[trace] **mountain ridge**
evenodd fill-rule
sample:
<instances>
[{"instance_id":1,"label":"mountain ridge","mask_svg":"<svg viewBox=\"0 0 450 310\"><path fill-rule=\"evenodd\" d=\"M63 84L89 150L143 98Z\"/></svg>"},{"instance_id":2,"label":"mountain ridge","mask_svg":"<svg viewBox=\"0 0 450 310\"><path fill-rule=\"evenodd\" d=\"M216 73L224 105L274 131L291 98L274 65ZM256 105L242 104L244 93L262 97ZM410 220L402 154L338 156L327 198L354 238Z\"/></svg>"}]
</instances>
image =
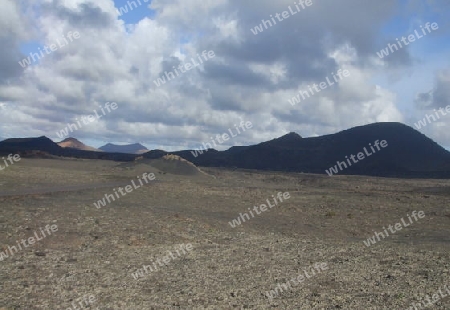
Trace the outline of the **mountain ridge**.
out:
<instances>
[{"instance_id":1,"label":"mountain ridge","mask_svg":"<svg viewBox=\"0 0 450 310\"><path fill-rule=\"evenodd\" d=\"M62 148L46 137L9 139L0 142L0 153L36 150L46 152L51 155L95 159L106 159L120 161L133 161L139 156L149 159L157 159L169 154L177 155L199 167L219 167L323 174L339 162L343 162L351 156L370 148L375 142L385 140L387 144L386 148L381 149L375 154L353 164L341 170L336 174L348 174L393 177L450 178L450 153L430 138L411 127L401 123L385 122L354 127L332 134L315 137L303 138L299 135L292 132L275 139L248 146L235 146L223 151L211 150L201 153L196 153L192 150L184 150L172 152L161 150L151 150L141 155L120 153L99 152ZM141 147L140 143L134 146Z\"/></svg>"},{"instance_id":2,"label":"mountain ridge","mask_svg":"<svg viewBox=\"0 0 450 310\"><path fill-rule=\"evenodd\" d=\"M60 146L64 148L70 148L89 151L103 152L102 150L89 146L86 145L77 139L72 137L69 137L57 143Z\"/></svg>"}]
</instances>

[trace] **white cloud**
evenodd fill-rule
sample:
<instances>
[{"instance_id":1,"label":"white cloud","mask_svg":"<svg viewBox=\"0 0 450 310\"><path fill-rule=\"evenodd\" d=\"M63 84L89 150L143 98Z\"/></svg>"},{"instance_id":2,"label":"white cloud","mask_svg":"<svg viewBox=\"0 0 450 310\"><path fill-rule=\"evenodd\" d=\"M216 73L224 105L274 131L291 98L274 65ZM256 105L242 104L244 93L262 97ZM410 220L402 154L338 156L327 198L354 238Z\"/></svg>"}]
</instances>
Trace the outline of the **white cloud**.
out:
<instances>
[{"instance_id":1,"label":"white cloud","mask_svg":"<svg viewBox=\"0 0 450 310\"><path fill-rule=\"evenodd\" d=\"M293 1L274 2L270 1L246 2L231 0L153 0L150 7L157 12L155 16L127 25L121 20L111 0L92 1L82 0L23 2L21 8L15 1L7 0L0 16L0 35L17 44L8 48L5 76L0 81L0 102L13 102L9 117L3 115L0 136L34 136L44 134L56 139L55 132L63 128L70 119L88 113L109 100L118 103L119 109L79 131L77 136L108 141L141 141L173 149L178 146L194 147L214 134L224 132L241 119L252 121L254 128L229 143L256 143L294 130L305 136L335 132L352 126L381 121L404 121L404 117L398 109L398 96L387 86L377 86L372 79L383 70L387 75L394 71L373 60L376 48L383 39L381 28L395 13L395 6L384 0L377 4L356 5L354 1L316 3L306 11L294 16L255 37L248 29L271 15L285 10ZM19 53L18 44L35 38L43 45L52 43L70 31L79 31L79 39L45 57L37 64L21 69L16 60L25 57ZM348 69L352 76L292 108L286 100L311 83L319 83L340 68ZM213 50L217 56L159 87L152 82L165 72L185 62L204 50ZM42 7L35 12L29 3ZM26 32L28 23L36 31ZM359 19L357 28L351 16Z\"/></svg>"}]
</instances>

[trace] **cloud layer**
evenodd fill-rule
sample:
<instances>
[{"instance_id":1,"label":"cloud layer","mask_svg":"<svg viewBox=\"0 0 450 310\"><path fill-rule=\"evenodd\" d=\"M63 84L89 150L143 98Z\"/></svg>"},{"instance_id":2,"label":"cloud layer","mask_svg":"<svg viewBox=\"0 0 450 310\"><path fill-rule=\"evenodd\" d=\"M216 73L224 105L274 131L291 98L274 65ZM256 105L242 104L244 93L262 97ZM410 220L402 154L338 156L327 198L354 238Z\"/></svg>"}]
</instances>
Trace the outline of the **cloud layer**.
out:
<instances>
[{"instance_id":1,"label":"cloud layer","mask_svg":"<svg viewBox=\"0 0 450 310\"><path fill-rule=\"evenodd\" d=\"M406 31L398 31L396 19L406 20L403 24L417 26L417 21L432 16L438 21L432 6L420 7L413 18L404 11L417 3L411 0L406 7L392 0L381 0L376 2L317 0L309 7L256 35L250 29L293 6L293 1L182 0L141 0L134 9L120 17L117 9L127 3L115 3L111 0L67 0L23 1L6 0L0 18L0 48L3 56L0 62L0 137L45 135L57 140L56 132L82 115L91 114L106 102L116 102L120 108L72 134L79 139L93 139L102 142L141 142L152 148L176 149L197 147L212 136L226 131L242 120L253 122L253 129L231 140L226 146L255 143L295 131L304 136L327 134L358 125L382 121L408 122L422 116L424 108L431 109L449 104L449 70L435 72L434 87L427 92L411 89L417 99L410 103L409 113L399 105L399 97L405 96L393 87L380 86L375 80L399 75L400 79L419 63L425 61L423 45L435 45L445 68L444 55L449 49L443 43L448 37L448 27L442 22L439 33L417 42L415 47L406 48L382 60L375 53ZM351 76L294 106L287 101L301 91L334 75L339 69L348 69ZM204 51L214 51L215 57L158 87L153 81L194 58ZM80 38L43 57L32 65L22 68L19 61L75 31L79 32ZM444 120L445 126L429 126L426 133L443 145L450 145L450 137L442 134L450 120ZM148 12L148 16L134 23L126 22L138 12Z\"/></svg>"}]
</instances>

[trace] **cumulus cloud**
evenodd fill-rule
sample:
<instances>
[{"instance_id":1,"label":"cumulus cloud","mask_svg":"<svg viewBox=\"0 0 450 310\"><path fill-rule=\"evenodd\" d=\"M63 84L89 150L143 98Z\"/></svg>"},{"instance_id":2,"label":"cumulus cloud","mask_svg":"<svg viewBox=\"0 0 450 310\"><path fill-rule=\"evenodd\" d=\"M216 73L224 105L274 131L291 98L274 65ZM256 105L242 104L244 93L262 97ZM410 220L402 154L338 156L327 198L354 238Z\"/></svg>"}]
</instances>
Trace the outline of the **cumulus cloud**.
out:
<instances>
[{"instance_id":1,"label":"cumulus cloud","mask_svg":"<svg viewBox=\"0 0 450 310\"><path fill-rule=\"evenodd\" d=\"M433 89L428 92L422 93L417 94L416 103L420 109L433 109L444 108L450 104L450 68L446 69L441 71L436 74L435 85Z\"/></svg>"},{"instance_id":2,"label":"cumulus cloud","mask_svg":"<svg viewBox=\"0 0 450 310\"><path fill-rule=\"evenodd\" d=\"M154 0L134 9L148 11L148 16L132 24L120 17L113 0L68 0L22 1L7 0L1 15L0 39L3 58L0 62L0 105L10 108L0 110L0 136L28 136L45 135L57 139L56 132L78 117L92 113L106 102L117 102L119 109L74 133L75 137L114 142L139 142L168 149L194 147L216 134L225 132L241 120L253 122L253 128L232 140L226 146L254 143L273 138L292 131L308 136L335 132L357 125L380 121L403 121L403 117L397 106L397 94L374 83L373 78L381 70L394 70L398 67L413 66L409 49L399 52L388 61L388 66L380 66L375 54L389 38L381 30L399 12L399 5L390 0L365 3L357 0L334 1L330 0L313 1L313 5L257 35L250 30L272 15L283 12L293 5L293 1L181 0ZM288 101L299 89L322 81L341 68L348 68L351 76L293 108ZM22 69L18 62L37 48L52 44L72 30L80 32L80 38L46 56L28 67ZM153 81L198 56L204 51L214 51L215 57L157 87ZM447 97L441 85L429 98L422 94L423 99L442 102ZM30 41L39 42L26 49L22 46Z\"/></svg>"}]
</instances>

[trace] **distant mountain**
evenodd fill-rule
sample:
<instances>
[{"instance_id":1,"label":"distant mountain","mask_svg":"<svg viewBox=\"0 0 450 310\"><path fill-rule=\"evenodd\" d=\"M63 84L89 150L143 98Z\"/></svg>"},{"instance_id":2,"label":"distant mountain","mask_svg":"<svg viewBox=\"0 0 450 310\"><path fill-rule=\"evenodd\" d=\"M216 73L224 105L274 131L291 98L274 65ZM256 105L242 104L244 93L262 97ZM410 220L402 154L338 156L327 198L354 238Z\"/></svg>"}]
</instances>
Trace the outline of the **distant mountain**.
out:
<instances>
[{"instance_id":1,"label":"distant mountain","mask_svg":"<svg viewBox=\"0 0 450 310\"><path fill-rule=\"evenodd\" d=\"M387 140L388 146L358 162L340 171L336 174L352 174L397 177L443 177L450 178L450 153L429 138L412 128L400 123L377 123L368 125L356 127L334 134L309 138L302 138L293 132L276 139L251 146L234 148L224 151L210 150L194 156L190 150L171 153L182 157L198 166L234 167L238 168L313 173L323 174L338 162L346 162L346 156L356 155L366 149L372 154L369 143L373 145L376 140ZM152 151L143 155L149 158L156 156Z\"/></svg>"},{"instance_id":2,"label":"distant mountain","mask_svg":"<svg viewBox=\"0 0 450 310\"><path fill-rule=\"evenodd\" d=\"M95 159L100 159L120 161L134 161L136 155L131 154L113 153L109 153L94 151L82 150L74 148L63 148L45 136L33 138L11 138L0 142L0 154L19 154L23 157L36 157L37 153L42 158L44 154L46 157L55 156L59 156L76 158Z\"/></svg>"},{"instance_id":3,"label":"distant mountain","mask_svg":"<svg viewBox=\"0 0 450 310\"><path fill-rule=\"evenodd\" d=\"M61 147L46 137L17 139L10 139L0 142L0 154L16 153L27 154L31 151L42 151L50 155L94 159L104 159L120 161L133 161L137 158L142 157L148 159L159 159L169 154L177 155L199 167L220 167L298 172L325 174L325 171L337 166L337 162L346 163L350 162L351 155L366 154L364 158L344 169L336 170L335 174L349 174L393 177L450 178L450 153L435 142L414 129L401 123L377 123L368 125L356 127L333 134L310 138L303 138L295 133L290 133L281 137L254 145L233 147L225 151L219 151L212 149L205 151L185 150L171 153L161 150L153 150L141 155L122 152L137 152L146 148L137 143L130 146L112 146L120 148L120 154L117 148L102 147L106 152L95 152ZM387 146L375 152L371 148L376 149L375 140L387 140ZM167 162L160 162L162 169ZM106 153L112 149L117 153Z\"/></svg>"},{"instance_id":4,"label":"distant mountain","mask_svg":"<svg viewBox=\"0 0 450 310\"><path fill-rule=\"evenodd\" d=\"M279 138L274 139L264 143L269 143L273 146L282 147L291 147L291 146L301 142L302 141L302 137L298 134L294 132L291 132Z\"/></svg>"},{"instance_id":5,"label":"distant mountain","mask_svg":"<svg viewBox=\"0 0 450 310\"><path fill-rule=\"evenodd\" d=\"M102 150L91 147L86 145L78 140L74 138L69 137L58 143L57 144L62 147L65 148L71 148L81 150L91 151L102 152Z\"/></svg>"},{"instance_id":6,"label":"distant mountain","mask_svg":"<svg viewBox=\"0 0 450 310\"><path fill-rule=\"evenodd\" d=\"M107 144L99 148L101 150L107 152L123 153L132 154L142 154L149 151L147 148L139 143L132 144L126 145L117 145L110 143Z\"/></svg>"},{"instance_id":7,"label":"distant mountain","mask_svg":"<svg viewBox=\"0 0 450 310\"><path fill-rule=\"evenodd\" d=\"M34 138L11 138L4 140L0 142L0 150L2 153L7 152L32 151L32 150L41 151L57 155L61 151L61 147L60 147L50 139L44 136Z\"/></svg>"}]
</instances>

